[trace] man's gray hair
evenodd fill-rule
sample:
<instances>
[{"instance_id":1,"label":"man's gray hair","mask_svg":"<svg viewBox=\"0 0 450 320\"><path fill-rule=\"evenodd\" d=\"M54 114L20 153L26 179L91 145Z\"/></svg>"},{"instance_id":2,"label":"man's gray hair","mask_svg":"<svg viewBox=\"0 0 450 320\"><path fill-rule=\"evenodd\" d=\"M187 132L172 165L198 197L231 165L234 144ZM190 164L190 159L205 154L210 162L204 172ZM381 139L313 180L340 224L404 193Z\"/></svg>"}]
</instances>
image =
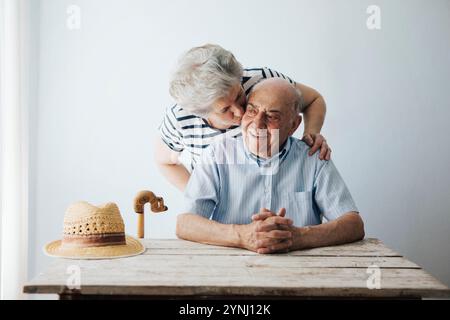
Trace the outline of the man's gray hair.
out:
<instances>
[{"instance_id":1,"label":"man's gray hair","mask_svg":"<svg viewBox=\"0 0 450 320\"><path fill-rule=\"evenodd\" d=\"M240 83L243 72L243 67L236 59L232 53L224 49L218 45L210 44L193 48L186 52L179 60L175 71L172 75L170 82L170 94L180 106L198 116L206 117L210 112L215 101L228 95L233 86Z\"/></svg>"},{"instance_id":2,"label":"man's gray hair","mask_svg":"<svg viewBox=\"0 0 450 320\"><path fill-rule=\"evenodd\" d=\"M305 108L303 95L302 91L293 84L284 79L285 80L282 80L289 84L292 88L292 92L294 96L293 104L294 110L295 113L298 114L303 113ZM274 79L272 78L263 78L259 80L250 88L249 95L250 97L256 88L261 84L269 79ZM281 78L277 79L281 80Z\"/></svg>"}]
</instances>

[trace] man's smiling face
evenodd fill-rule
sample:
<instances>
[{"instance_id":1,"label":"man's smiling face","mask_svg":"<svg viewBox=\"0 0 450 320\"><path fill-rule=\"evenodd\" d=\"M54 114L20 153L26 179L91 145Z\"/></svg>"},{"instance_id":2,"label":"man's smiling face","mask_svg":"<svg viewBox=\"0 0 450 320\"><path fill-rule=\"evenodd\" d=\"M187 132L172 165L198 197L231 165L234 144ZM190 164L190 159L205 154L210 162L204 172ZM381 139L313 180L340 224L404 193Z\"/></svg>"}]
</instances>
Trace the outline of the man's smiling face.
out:
<instances>
[{"instance_id":1,"label":"man's smiling face","mask_svg":"<svg viewBox=\"0 0 450 320\"><path fill-rule=\"evenodd\" d=\"M301 117L295 109L295 104L299 103L300 95L292 85L288 81L278 78L264 80L264 81L255 86L248 100L246 111L242 119L242 129L244 141L250 152L263 158L269 158L278 152L281 145L283 145L289 136L293 134L298 127L301 121Z\"/></svg>"}]
</instances>

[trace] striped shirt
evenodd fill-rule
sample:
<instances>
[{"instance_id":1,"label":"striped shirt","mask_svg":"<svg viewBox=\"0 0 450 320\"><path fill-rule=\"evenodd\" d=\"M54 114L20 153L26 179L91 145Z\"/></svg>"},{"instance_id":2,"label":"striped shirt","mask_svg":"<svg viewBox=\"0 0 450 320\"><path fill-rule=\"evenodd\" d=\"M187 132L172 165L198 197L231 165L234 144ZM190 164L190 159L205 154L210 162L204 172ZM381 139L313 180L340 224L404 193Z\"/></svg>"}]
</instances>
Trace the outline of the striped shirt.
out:
<instances>
[{"instance_id":1,"label":"striped shirt","mask_svg":"<svg viewBox=\"0 0 450 320\"><path fill-rule=\"evenodd\" d=\"M296 227L321 224L322 218L333 220L350 211L359 212L347 187L332 161L325 161L318 158L318 153L312 156L308 156L309 147L302 141L293 137L289 137L283 149L276 155L265 161L258 161L247 149L243 141L243 136L235 139L222 139L214 143L203 153L201 158L195 167L185 190L185 206L183 212L194 213L218 222L226 224L250 224L252 214L259 212L260 208L267 208L274 212L278 212L280 208L286 208L286 217L292 219Z\"/></svg>"},{"instance_id":2,"label":"striped shirt","mask_svg":"<svg viewBox=\"0 0 450 320\"><path fill-rule=\"evenodd\" d=\"M167 109L163 120L159 127L159 131L162 139L171 150L178 152L188 152L185 156L188 169L192 169L200 156L203 150L211 144L216 139L225 135L233 137L237 137L241 135L241 131L240 126L233 126L226 130L218 129L211 127L205 119L194 115L185 110L180 105L175 105ZM242 86L246 94L248 95L253 86L262 79L276 77L281 77L293 84L296 84L292 79L278 72L268 68L256 68L252 69L244 69L243 75L241 79Z\"/></svg>"}]
</instances>

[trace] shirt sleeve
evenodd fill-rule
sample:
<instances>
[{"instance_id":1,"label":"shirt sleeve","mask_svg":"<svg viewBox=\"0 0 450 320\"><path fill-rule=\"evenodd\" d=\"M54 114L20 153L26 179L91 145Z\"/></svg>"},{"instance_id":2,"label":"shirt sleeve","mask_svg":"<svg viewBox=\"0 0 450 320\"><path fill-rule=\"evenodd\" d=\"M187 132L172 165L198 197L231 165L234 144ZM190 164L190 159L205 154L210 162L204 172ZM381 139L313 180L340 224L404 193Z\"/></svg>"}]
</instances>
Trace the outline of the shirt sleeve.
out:
<instances>
[{"instance_id":1,"label":"shirt sleeve","mask_svg":"<svg viewBox=\"0 0 450 320\"><path fill-rule=\"evenodd\" d=\"M289 77L275 70L268 68L264 68L265 72L263 73L266 74L266 78L271 78L278 77L283 78L287 80L292 84L295 86L297 83ZM301 102L302 110L304 107L304 98L302 94L301 96Z\"/></svg>"},{"instance_id":2,"label":"shirt sleeve","mask_svg":"<svg viewBox=\"0 0 450 320\"><path fill-rule=\"evenodd\" d=\"M183 137L182 133L181 128L175 114L174 110L176 106L172 106L174 107L167 108L165 115L158 129L161 137L165 144L172 150L177 152L181 152L184 150L184 146L182 142L182 137Z\"/></svg>"},{"instance_id":3,"label":"shirt sleeve","mask_svg":"<svg viewBox=\"0 0 450 320\"><path fill-rule=\"evenodd\" d=\"M264 69L263 67L263 78L273 78L277 77L282 78L287 80L291 83L295 85L296 84L294 80L287 76L282 73L270 68L265 67Z\"/></svg>"},{"instance_id":4,"label":"shirt sleeve","mask_svg":"<svg viewBox=\"0 0 450 320\"><path fill-rule=\"evenodd\" d=\"M215 164L213 147L211 145L203 152L199 162L196 165L192 173L185 190L184 197L185 204L183 212L197 214L206 218L211 219L219 199L219 177L217 164Z\"/></svg>"},{"instance_id":5,"label":"shirt sleeve","mask_svg":"<svg viewBox=\"0 0 450 320\"><path fill-rule=\"evenodd\" d=\"M315 195L314 193L315 202L323 216L328 220L333 220L338 218L348 212L352 211L359 212L348 189L334 164L331 160L327 161L318 160L319 164L314 183Z\"/></svg>"}]
</instances>

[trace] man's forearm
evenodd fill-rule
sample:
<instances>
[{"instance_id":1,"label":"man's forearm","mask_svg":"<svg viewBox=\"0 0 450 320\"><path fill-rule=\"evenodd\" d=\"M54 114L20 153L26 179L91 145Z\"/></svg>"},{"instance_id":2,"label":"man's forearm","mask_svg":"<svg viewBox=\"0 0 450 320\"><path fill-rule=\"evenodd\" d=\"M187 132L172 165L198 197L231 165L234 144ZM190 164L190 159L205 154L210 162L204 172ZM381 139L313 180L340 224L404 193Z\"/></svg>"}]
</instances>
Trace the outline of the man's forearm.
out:
<instances>
[{"instance_id":1,"label":"man's forearm","mask_svg":"<svg viewBox=\"0 0 450 320\"><path fill-rule=\"evenodd\" d=\"M364 225L362 220L358 213L354 212L350 212L337 219L320 225L295 228L292 250L299 250L317 247L336 245L348 243L360 240L364 238Z\"/></svg>"},{"instance_id":2,"label":"man's forearm","mask_svg":"<svg viewBox=\"0 0 450 320\"><path fill-rule=\"evenodd\" d=\"M305 109L303 113L304 119L304 134L316 134L321 132L322 127L324 123L326 112L326 106L325 101L322 96L318 96L310 105L308 105Z\"/></svg>"},{"instance_id":3,"label":"man's forearm","mask_svg":"<svg viewBox=\"0 0 450 320\"><path fill-rule=\"evenodd\" d=\"M184 192L184 190L189 180L190 176L190 174L186 168L181 164L163 164L159 163L158 166L163 174L169 181L172 184L180 190L180 191Z\"/></svg>"},{"instance_id":4,"label":"man's forearm","mask_svg":"<svg viewBox=\"0 0 450 320\"><path fill-rule=\"evenodd\" d=\"M212 220L210 220L198 215L189 213L178 215L177 220L176 233L179 238L183 239L207 244L234 247L241 247L242 240L238 231L238 225L228 224L222 224Z\"/></svg>"}]
</instances>

